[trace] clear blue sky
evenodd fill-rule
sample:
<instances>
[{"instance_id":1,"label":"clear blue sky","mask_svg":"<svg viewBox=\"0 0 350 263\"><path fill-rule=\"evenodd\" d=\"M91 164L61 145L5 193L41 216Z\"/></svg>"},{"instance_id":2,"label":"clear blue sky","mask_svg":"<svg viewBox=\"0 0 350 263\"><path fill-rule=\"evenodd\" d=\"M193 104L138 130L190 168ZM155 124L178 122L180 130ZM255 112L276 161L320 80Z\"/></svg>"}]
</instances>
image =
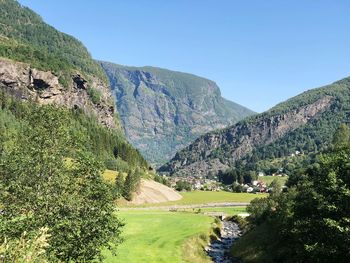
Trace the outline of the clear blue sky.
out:
<instances>
[{"instance_id":1,"label":"clear blue sky","mask_svg":"<svg viewBox=\"0 0 350 263\"><path fill-rule=\"evenodd\" d=\"M38 0L20 0L20 2L38 12L44 20L58 29L79 38L88 48L94 58L126 65L142 66L149 65L197 74L216 81L221 88L223 96L259 112L263 111L284 100L305 90L327 84L350 75L350 15L350 1L346 0L55 0L46 1Z\"/></svg>"}]
</instances>

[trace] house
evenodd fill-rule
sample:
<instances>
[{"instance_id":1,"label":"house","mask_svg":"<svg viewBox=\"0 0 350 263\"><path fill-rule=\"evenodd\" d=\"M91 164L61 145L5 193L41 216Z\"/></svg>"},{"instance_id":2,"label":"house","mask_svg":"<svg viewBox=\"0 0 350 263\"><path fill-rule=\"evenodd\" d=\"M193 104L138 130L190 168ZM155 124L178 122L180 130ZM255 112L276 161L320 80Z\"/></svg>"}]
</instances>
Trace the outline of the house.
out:
<instances>
[{"instance_id":1,"label":"house","mask_svg":"<svg viewBox=\"0 0 350 263\"><path fill-rule=\"evenodd\" d=\"M253 187L248 187L246 191L248 192L246 193L250 193L254 191Z\"/></svg>"}]
</instances>

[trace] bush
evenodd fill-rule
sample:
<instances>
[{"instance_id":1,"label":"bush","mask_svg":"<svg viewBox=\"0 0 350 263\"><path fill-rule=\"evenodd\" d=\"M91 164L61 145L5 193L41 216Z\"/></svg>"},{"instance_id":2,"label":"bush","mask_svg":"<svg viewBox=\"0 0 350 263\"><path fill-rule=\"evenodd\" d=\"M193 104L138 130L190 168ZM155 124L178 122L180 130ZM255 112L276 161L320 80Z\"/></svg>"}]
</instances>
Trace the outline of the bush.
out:
<instances>
[{"instance_id":1,"label":"bush","mask_svg":"<svg viewBox=\"0 0 350 263\"><path fill-rule=\"evenodd\" d=\"M192 188L191 187L190 183L186 182L187 181L179 180L181 181L177 181L176 184L175 189L178 191L183 191L183 190L187 191L191 191Z\"/></svg>"},{"instance_id":2,"label":"bush","mask_svg":"<svg viewBox=\"0 0 350 263\"><path fill-rule=\"evenodd\" d=\"M113 170L113 171L117 171L118 162L117 161L115 158L111 159L113 158L109 158L105 160L105 165L106 169Z\"/></svg>"},{"instance_id":3,"label":"bush","mask_svg":"<svg viewBox=\"0 0 350 263\"><path fill-rule=\"evenodd\" d=\"M102 98L102 94L100 90L93 88L87 88L87 92L91 100L94 104L98 104L101 103Z\"/></svg>"}]
</instances>

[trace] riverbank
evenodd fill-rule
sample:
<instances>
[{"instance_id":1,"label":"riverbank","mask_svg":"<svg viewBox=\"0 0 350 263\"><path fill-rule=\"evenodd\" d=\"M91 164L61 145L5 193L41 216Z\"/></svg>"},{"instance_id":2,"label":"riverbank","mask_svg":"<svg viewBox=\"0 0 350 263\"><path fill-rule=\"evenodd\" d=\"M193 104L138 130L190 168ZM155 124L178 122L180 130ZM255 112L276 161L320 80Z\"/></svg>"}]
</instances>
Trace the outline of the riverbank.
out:
<instances>
[{"instance_id":1,"label":"riverbank","mask_svg":"<svg viewBox=\"0 0 350 263\"><path fill-rule=\"evenodd\" d=\"M214 263L240 263L237 259L232 258L230 251L232 246L237 239L241 236L241 230L239 226L236 222L224 220L222 222L222 226L220 232L220 238L211 242L205 249L208 255Z\"/></svg>"}]
</instances>

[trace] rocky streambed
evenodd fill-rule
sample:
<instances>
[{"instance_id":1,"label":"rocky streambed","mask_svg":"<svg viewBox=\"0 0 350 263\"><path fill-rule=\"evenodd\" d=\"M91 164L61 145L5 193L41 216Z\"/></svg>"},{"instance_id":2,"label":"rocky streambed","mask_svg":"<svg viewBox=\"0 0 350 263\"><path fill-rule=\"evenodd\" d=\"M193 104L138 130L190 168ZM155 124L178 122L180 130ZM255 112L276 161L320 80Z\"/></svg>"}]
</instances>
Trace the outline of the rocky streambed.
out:
<instances>
[{"instance_id":1,"label":"rocky streambed","mask_svg":"<svg viewBox=\"0 0 350 263\"><path fill-rule=\"evenodd\" d=\"M211 244L206 247L206 253L210 256L214 263L240 263L237 259L232 258L230 255L230 249L235 241L240 237L241 231L237 223L223 220L222 223L221 234L221 238L217 240L212 242Z\"/></svg>"}]
</instances>

